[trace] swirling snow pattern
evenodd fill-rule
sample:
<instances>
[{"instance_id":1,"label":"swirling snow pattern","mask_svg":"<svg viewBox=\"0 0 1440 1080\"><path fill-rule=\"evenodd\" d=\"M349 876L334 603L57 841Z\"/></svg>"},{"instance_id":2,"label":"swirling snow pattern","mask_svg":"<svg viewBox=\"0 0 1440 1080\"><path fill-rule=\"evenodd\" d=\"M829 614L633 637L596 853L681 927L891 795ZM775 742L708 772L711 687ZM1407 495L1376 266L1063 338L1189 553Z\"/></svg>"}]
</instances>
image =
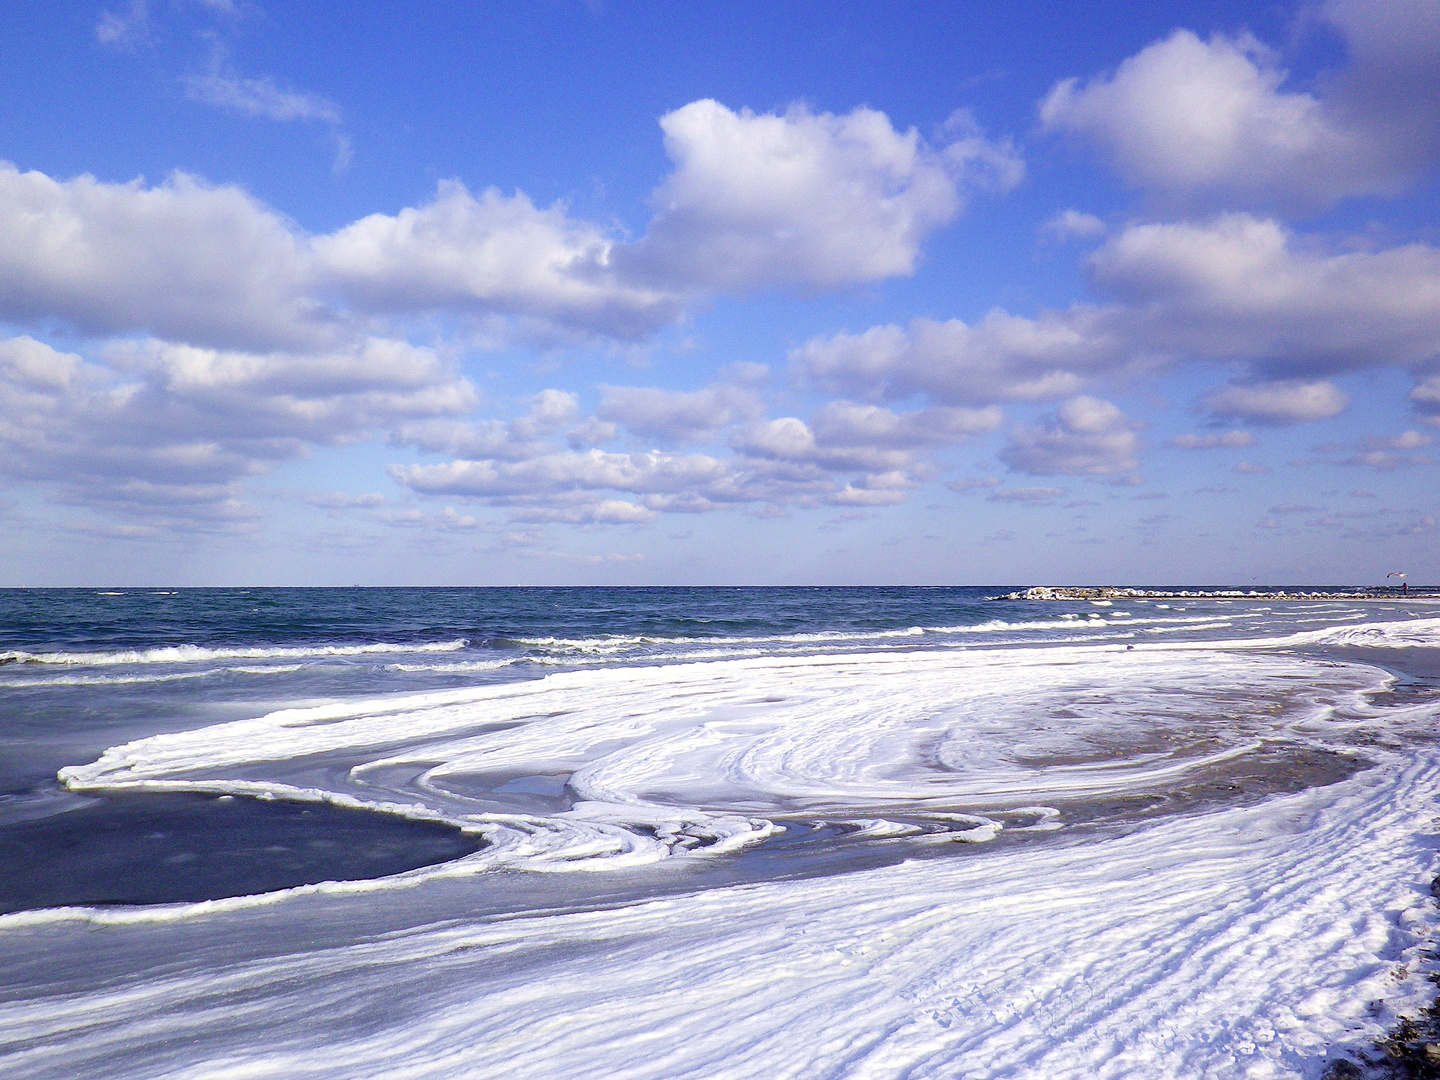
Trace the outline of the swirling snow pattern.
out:
<instances>
[{"instance_id":1,"label":"swirling snow pattern","mask_svg":"<svg viewBox=\"0 0 1440 1080\"><path fill-rule=\"evenodd\" d=\"M38 912L0 918L0 930L52 950L101 949L167 959L144 978L0 1004L0 1024L11 1039L7 1074L35 1078L619 1078L1080 1080L1317 1077L1336 1046L1357 1046L1427 992L1415 972L1435 911L1429 895L1440 754L1412 738L1434 724L1431 705L1378 708L1366 696L1390 682L1380 670L1246 644L1102 645L742 659L635 669L572 671L533 681L300 709L132 742L62 774L75 789L195 788L347 802L448 820L485 834L491 845L462 861L393 878L157 910ZM1097 833L1071 829L1076 809L1092 801L1183 789L1260 753L1332 753L1371 766L1343 781ZM856 871L701 888L691 874L815 819L848 825L855 844L895 844L938 822L953 853ZM544 908L475 915L476 896L527 871L599 881L645 872L657 893ZM1432 639L1438 625L1347 629L1346 646ZM527 812L506 812L495 800L519 779L558 778ZM1019 829L1033 840L996 844Z\"/></svg>"}]
</instances>

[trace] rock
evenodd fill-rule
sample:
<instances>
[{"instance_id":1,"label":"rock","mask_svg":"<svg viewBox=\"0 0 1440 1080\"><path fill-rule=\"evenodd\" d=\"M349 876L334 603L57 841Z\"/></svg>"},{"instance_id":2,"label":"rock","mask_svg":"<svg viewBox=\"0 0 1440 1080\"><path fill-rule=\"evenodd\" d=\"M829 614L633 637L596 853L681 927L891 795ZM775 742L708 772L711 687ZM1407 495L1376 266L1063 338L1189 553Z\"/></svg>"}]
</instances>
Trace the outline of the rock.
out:
<instances>
[{"instance_id":1,"label":"rock","mask_svg":"<svg viewBox=\"0 0 1440 1080\"><path fill-rule=\"evenodd\" d=\"M1049 601L1119 600L1132 599L1234 599L1257 600L1361 600L1394 597L1387 593L1359 591L1333 592L1270 590L1158 590L1111 586L1091 587L1072 587L1037 586L990 599Z\"/></svg>"}]
</instances>

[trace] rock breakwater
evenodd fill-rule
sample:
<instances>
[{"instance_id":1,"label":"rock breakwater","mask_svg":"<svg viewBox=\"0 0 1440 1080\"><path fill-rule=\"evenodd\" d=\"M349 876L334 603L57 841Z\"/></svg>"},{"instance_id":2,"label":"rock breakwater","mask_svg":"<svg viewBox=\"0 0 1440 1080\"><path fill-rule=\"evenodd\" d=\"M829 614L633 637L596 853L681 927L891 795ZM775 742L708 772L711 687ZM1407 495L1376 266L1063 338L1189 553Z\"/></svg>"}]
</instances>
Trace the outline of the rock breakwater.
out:
<instances>
[{"instance_id":1,"label":"rock breakwater","mask_svg":"<svg viewBox=\"0 0 1440 1080\"><path fill-rule=\"evenodd\" d=\"M1134 599L1236 599L1259 600L1317 600L1393 598L1401 595L1398 590L1381 589L1371 590L1338 591L1187 589L1146 589L1123 587L1067 587L1037 586L999 596L991 599L1058 601Z\"/></svg>"}]
</instances>

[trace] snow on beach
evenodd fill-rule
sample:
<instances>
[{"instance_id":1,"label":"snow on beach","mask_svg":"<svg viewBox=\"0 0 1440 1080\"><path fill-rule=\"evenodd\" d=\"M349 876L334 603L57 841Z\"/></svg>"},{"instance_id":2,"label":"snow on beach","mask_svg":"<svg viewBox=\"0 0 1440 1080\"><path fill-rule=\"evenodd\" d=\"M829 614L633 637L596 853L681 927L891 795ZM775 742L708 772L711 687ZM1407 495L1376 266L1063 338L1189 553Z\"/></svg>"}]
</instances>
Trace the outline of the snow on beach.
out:
<instances>
[{"instance_id":1,"label":"snow on beach","mask_svg":"<svg viewBox=\"0 0 1440 1080\"><path fill-rule=\"evenodd\" d=\"M1271 639L777 657L564 673L539 680L299 709L131 742L63 775L76 790L189 788L337 801L447 820L484 834L489 845L466 859L380 881L340 883L212 903L144 909L28 911L0 918L10 944L56 955L77 949L131 972L148 957L155 968L115 983L71 973L51 984L36 972L0 1006L7 1075L34 1077L1206 1077L1316 1077L1335 1054L1365 1045L1402 1011L1428 1001L1422 953L1436 913L1430 896L1440 772L1429 702L1380 708L1367 696L1393 681L1377 667L1325 657L1327 635L1350 649L1440 642L1440 619ZM838 829L826 862L761 858L819 823ZM485 910L485 895L536 879L553 882L553 901ZM834 854L850 851L861 868L839 873Z\"/></svg>"}]
</instances>

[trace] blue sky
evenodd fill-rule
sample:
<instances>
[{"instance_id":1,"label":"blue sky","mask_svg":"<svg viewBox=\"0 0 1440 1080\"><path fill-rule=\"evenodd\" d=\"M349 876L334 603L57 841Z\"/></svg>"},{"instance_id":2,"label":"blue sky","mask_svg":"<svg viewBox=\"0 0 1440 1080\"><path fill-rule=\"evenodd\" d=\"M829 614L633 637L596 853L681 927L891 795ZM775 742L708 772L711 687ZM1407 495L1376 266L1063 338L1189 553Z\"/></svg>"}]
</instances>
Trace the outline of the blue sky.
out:
<instances>
[{"instance_id":1,"label":"blue sky","mask_svg":"<svg viewBox=\"0 0 1440 1080\"><path fill-rule=\"evenodd\" d=\"M0 39L0 492L5 584L722 584L1132 582L1375 582L1394 570L1436 580L1440 420L1439 1L1338 0L1309 4L994 4L250 3L234 0L25 5Z\"/></svg>"}]
</instances>

